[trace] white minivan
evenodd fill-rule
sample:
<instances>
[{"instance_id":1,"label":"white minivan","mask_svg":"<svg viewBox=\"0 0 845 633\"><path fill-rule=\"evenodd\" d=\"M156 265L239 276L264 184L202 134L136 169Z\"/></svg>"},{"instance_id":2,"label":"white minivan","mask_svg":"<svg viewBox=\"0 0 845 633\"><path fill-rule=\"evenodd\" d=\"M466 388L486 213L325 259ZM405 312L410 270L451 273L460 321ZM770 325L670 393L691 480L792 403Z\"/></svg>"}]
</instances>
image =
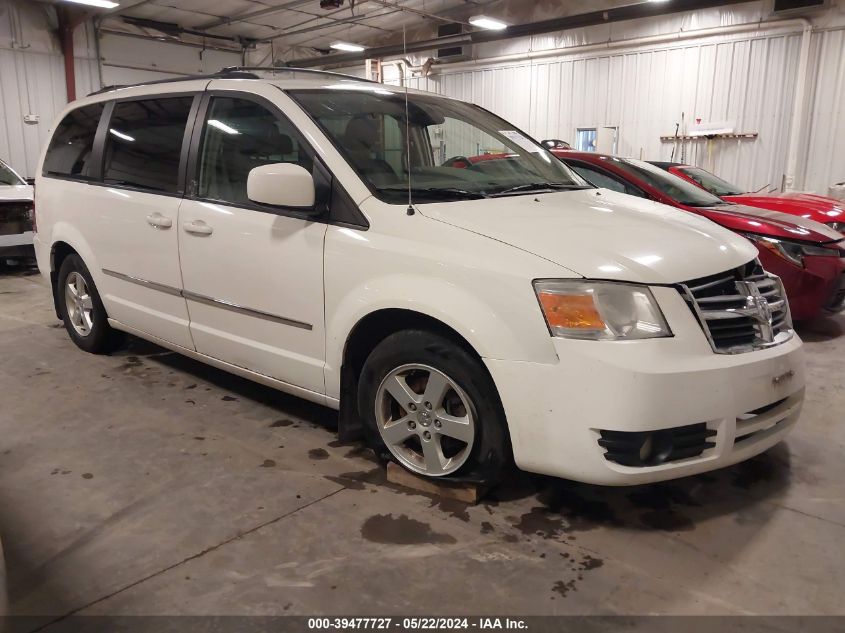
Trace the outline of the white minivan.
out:
<instances>
[{"instance_id":1,"label":"white minivan","mask_svg":"<svg viewBox=\"0 0 845 633\"><path fill-rule=\"evenodd\" d=\"M107 353L125 331L220 368L339 410L341 437L364 436L377 451L422 476L494 481L511 459L524 470L600 484L623 485L671 479L733 464L766 450L784 437L797 421L804 396L803 344L793 331L781 282L761 269L751 243L693 214L589 185L517 128L475 104L317 71L279 71L281 78L228 70L219 75L111 89L74 102L59 116L36 181L37 257L70 337L83 351Z\"/></svg>"}]
</instances>

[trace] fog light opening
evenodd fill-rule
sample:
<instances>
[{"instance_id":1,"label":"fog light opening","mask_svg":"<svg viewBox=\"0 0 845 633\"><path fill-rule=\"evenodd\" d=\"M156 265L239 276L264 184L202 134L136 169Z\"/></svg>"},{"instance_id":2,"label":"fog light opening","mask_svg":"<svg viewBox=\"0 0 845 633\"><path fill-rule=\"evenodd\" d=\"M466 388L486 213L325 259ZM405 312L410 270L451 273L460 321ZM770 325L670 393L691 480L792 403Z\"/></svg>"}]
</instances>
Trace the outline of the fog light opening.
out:
<instances>
[{"instance_id":1,"label":"fog light opening","mask_svg":"<svg viewBox=\"0 0 845 633\"><path fill-rule=\"evenodd\" d=\"M639 459L645 465L658 465L664 463L668 459L672 452L673 446L673 438L672 433L661 431L645 435L639 450Z\"/></svg>"},{"instance_id":2,"label":"fog light opening","mask_svg":"<svg viewBox=\"0 0 845 633\"><path fill-rule=\"evenodd\" d=\"M644 440L640 448L639 453L639 457L642 462L646 463L650 461L652 454L654 443L652 435L647 435Z\"/></svg>"}]
</instances>

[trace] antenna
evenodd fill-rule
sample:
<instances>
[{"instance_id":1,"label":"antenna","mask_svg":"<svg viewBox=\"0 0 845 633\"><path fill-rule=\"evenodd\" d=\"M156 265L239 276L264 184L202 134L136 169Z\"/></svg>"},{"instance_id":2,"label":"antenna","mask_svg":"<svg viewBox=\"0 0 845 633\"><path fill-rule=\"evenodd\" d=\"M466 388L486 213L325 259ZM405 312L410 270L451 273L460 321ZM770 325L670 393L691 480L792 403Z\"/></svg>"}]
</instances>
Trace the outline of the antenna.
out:
<instances>
[{"instance_id":1,"label":"antenna","mask_svg":"<svg viewBox=\"0 0 845 633\"><path fill-rule=\"evenodd\" d=\"M406 145L406 165L408 176L408 200L407 215L414 215L415 211L413 207L412 198L411 163L410 140L409 108L408 103L408 77L404 77L403 71L404 97L405 101L406 133L405 139ZM406 27L403 23L403 58L407 58L406 35Z\"/></svg>"}]
</instances>

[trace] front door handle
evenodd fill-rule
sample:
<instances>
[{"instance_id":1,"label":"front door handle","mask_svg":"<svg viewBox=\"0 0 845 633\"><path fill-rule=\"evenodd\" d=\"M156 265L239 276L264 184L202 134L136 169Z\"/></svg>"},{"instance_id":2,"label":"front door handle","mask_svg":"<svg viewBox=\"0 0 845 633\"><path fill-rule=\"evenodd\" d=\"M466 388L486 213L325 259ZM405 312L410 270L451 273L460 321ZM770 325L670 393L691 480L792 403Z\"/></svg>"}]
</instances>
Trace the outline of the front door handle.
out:
<instances>
[{"instance_id":1,"label":"front door handle","mask_svg":"<svg viewBox=\"0 0 845 633\"><path fill-rule=\"evenodd\" d=\"M213 228L201 220L197 220L183 223L183 227L186 232L196 235L205 236L211 235L213 232Z\"/></svg>"},{"instance_id":2,"label":"front door handle","mask_svg":"<svg viewBox=\"0 0 845 633\"><path fill-rule=\"evenodd\" d=\"M148 223L155 228L162 229L166 229L172 227L172 219L164 216L157 212L155 212L145 217Z\"/></svg>"}]
</instances>

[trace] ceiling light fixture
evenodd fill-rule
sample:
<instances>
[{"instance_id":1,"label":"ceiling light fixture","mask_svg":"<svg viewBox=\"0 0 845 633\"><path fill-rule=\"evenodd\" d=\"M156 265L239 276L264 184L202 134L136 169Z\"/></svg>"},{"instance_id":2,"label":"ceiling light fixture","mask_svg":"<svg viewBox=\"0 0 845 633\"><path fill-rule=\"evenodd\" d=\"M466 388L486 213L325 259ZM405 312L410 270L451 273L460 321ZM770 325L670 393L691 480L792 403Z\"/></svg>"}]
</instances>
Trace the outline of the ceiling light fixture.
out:
<instances>
[{"instance_id":1,"label":"ceiling light fixture","mask_svg":"<svg viewBox=\"0 0 845 633\"><path fill-rule=\"evenodd\" d=\"M208 119L208 125L226 133L236 135L241 133L232 127L218 120L214 119Z\"/></svg>"},{"instance_id":2,"label":"ceiling light fixture","mask_svg":"<svg viewBox=\"0 0 845 633\"><path fill-rule=\"evenodd\" d=\"M482 15L480 16L476 16L469 19L470 24L478 28L489 30L505 30L509 25L499 20Z\"/></svg>"},{"instance_id":3,"label":"ceiling light fixture","mask_svg":"<svg viewBox=\"0 0 845 633\"><path fill-rule=\"evenodd\" d=\"M119 3L108 0L64 0L67 2L71 2L77 4L92 6L100 8L111 9L119 6Z\"/></svg>"},{"instance_id":4,"label":"ceiling light fixture","mask_svg":"<svg viewBox=\"0 0 845 633\"><path fill-rule=\"evenodd\" d=\"M357 44L348 43L344 42L337 42L330 45L330 48L343 51L350 52L361 52L365 50L365 47Z\"/></svg>"},{"instance_id":5,"label":"ceiling light fixture","mask_svg":"<svg viewBox=\"0 0 845 633\"><path fill-rule=\"evenodd\" d=\"M130 142L134 142L135 138L131 136L110 127L109 131L111 134L119 138Z\"/></svg>"}]
</instances>

